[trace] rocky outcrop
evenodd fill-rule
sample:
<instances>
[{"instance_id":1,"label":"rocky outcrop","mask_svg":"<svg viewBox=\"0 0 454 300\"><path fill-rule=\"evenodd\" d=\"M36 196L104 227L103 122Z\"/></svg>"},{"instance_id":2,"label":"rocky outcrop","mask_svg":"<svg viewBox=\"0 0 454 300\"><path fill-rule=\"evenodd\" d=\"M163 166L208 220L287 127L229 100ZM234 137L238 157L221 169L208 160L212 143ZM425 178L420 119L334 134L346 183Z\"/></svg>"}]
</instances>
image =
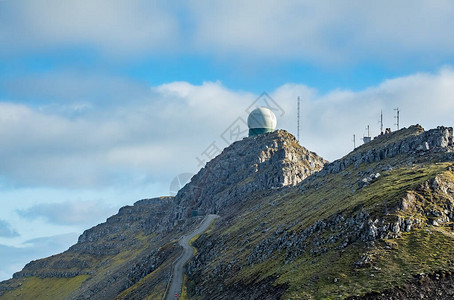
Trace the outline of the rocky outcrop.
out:
<instances>
[{"instance_id":1,"label":"rocky outcrop","mask_svg":"<svg viewBox=\"0 0 454 300\"><path fill-rule=\"evenodd\" d=\"M166 260L175 258L177 252L175 248L165 248L161 250L151 250L151 252L147 254L145 253L136 257L131 261L110 274L92 282L93 283L88 282L78 291L72 295L71 299L77 300L88 299L97 299L101 300L106 299L114 299L118 294L132 286L163 265Z\"/></svg>"},{"instance_id":2,"label":"rocky outcrop","mask_svg":"<svg viewBox=\"0 0 454 300\"><path fill-rule=\"evenodd\" d=\"M32 276L36 276L41 278L52 277L61 278L93 273L93 265L99 257L113 256L128 249L134 249L142 247L142 243L133 237L140 235L161 234L169 231L170 225L174 222L169 220L172 211L175 206L172 197L162 197L164 198L145 199L137 202L132 206L126 206L120 209L119 213L109 218L105 222L85 231L79 238L78 243L72 246L60 256L53 256L49 258L33 261L26 265L23 270L14 274L12 278L19 278ZM163 243L170 239L164 239ZM159 236L164 238L164 234Z\"/></svg>"},{"instance_id":3,"label":"rocky outcrop","mask_svg":"<svg viewBox=\"0 0 454 300\"><path fill-rule=\"evenodd\" d=\"M177 202L192 209L200 208L211 213L218 213L227 207L241 201L249 195L257 191L278 189L283 187L296 185L312 174L322 169L326 161L315 153L310 151L299 145L294 136L283 130L278 130L271 133L246 138L231 145L199 171L191 180L175 197Z\"/></svg>"},{"instance_id":4,"label":"rocky outcrop","mask_svg":"<svg viewBox=\"0 0 454 300\"><path fill-rule=\"evenodd\" d=\"M425 223L435 226L445 226L450 224L454 224L454 183L446 176L452 176L451 170L450 173L437 176L431 180L425 182L414 191L408 191L405 196L401 199L397 212L401 214L412 216L412 219L419 219L424 220Z\"/></svg>"},{"instance_id":5,"label":"rocky outcrop","mask_svg":"<svg viewBox=\"0 0 454 300\"><path fill-rule=\"evenodd\" d=\"M347 300L399 300L403 299L414 300L426 299L435 300L450 300L454 299L454 275L451 273L440 271L429 274L422 273L414 276L414 278L401 287L398 287L380 292L369 293L363 296L356 296L348 297Z\"/></svg>"},{"instance_id":6,"label":"rocky outcrop","mask_svg":"<svg viewBox=\"0 0 454 300\"><path fill-rule=\"evenodd\" d=\"M426 152L447 152L453 150L453 127L448 127L440 126L435 129L425 131L420 125L414 125L389 134L382 135L377 137L372 141L359 147L346 156L327 165L318 175L322 176L328 173L338 173L350 166L357 166L364 164L380 161L386 158L391 158L400 154L404 154L410 156L413 154L417 155Z\"/></svg>"},{"instance_id":7,"label":"rocky outcrop","mask_svg":"<svg viewBox=\"0 0 454 300\"><path fill-rule=\"evenodd\" d=\"M78 239L78 243L71 247L68 251L73 251L79 253L97 255L113 255L117 254L125 248L134 244L135 240L131 238L131 234L137 234L141 233L145 235L166 233L173 225L172 213L176 207L172 197L162 197L160 198L146 199L138 201L132 206L126 206L121 208L117 214L109 218L105 222L85 231Z\"/></svg>"},{"instance_id":8,"label":"rocky outcrop","mask_svg":"<svg viewBox=\"0 0 454 300\"><path fill-rule=\"evenodd\" d=\"M125 290L143 280L147 275L160 269L157 275L160 281L155 280L156 284L165 282L170 270L171 261L179 255L179 248L172 244L162 247L171 241L179 231L172 231L178 228L173 226L174 221L171 217L176 206L172 197L139 200L134 205L121 208L117 214L109 218L105 222L85 231L80 237L77 243L61 254L30 262L21 271L14 274L12 279L21 280L31 276L44 279L49 278L70 278L82 275L88 275L89 277L80 288L71 295L70 299L112 299ZM0 290L7 291L14 282L0 285ZM188 220L187 227L197 220Z\"/></svg>"},{"instance_id":9,"label":"rocky outcrop","mask_svg":"<svg viewBox=\"0 0 454 300\"><path fill-rule=\"evenodd\" d=\"M321 254L333 249L340 250L355 242L369 243L381 239L392 239L400 236L401 232L407 232L421 228L426 225L443 226L454 224L454 183L440 175L418 186L415 191L408 191L395 208L390 211L388 215L383 215L379 218L374 218L364 209L350 216L345 216L341 214L335 214L326 219L321 219L299 232L295 232L290 229L297 224L280 225L273 234L259 243L252 251L247 260L249 264L261 263L277 252L284 255L287 264L297 257L307 253L312 256Z\"/></svg>"}]
</instances>

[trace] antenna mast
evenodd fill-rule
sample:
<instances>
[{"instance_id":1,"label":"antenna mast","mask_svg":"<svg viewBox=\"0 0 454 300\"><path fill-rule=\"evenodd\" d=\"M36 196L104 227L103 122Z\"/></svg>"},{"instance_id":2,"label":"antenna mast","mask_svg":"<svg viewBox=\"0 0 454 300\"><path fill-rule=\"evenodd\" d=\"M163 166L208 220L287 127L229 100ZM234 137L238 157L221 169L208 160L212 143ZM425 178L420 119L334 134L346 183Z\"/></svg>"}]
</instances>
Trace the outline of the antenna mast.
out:
<instances>
[{"instance_id":1,"label":"antenna mast","mask_svg":"<svg viewBox=\"0 0 454 300\"><path fill-rule=\"evenodd\" d=\"M385 133L383 131L383 114L381 110L380 118L380 122L381 134Z\"/></svg>"},{"instance_id":2,"label":"antenna mast","mask_svg":"<svg viewBox=\"0 0 454 300\"><path fill-rule=\"evenodd\" d=\"M356 149L356 137L354 133L353 136L354 149Z\"/></svg>"},{"instance_id":3,"label":"antenna mast","mask_svg":"<svg viewBox=\"0 0 454 300\"><path fill-rule=\"evenodd\" d=\"M394 109L396 112L396 116L394 118L396 119L396 123L395 125L397 126L397 130L401 129L399 128L400 112L398 107Z\"/></svg>"},{"instance_id":4,"label":"antenna mast","mask_svg":"<svg viewBox=\"0 0 454 300\"><path fill-rule=\"evenodd\" d=\"M300 141L300 98L298 95L297 102L297 139L299 143Z\"/></svg>"}]
</instances>

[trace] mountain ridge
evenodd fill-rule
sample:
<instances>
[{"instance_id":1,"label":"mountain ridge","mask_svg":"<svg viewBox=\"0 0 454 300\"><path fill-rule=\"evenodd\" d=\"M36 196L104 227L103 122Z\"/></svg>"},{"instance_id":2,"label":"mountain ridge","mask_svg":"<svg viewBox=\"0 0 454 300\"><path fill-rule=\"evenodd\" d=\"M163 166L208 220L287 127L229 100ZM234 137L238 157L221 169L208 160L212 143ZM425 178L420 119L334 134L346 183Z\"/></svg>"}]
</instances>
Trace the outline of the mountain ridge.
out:
<instances>
[{"instance_id":1,"label":"mountain ridge","mask_svg":"<svg viewBox=\"0 0 454 300\"><path fill-rule=\"evenodd\" d=\"M207 164L176 196L142 200L120 209L119 213L82 234L77 244L64 253L30 263L11 280L0 283L0 299L9 299L16 295L43 296L44 291L31 293L31 287L53 286L58 299L132 299L161 299L174 260L180 251L174 239L193 229L200 217L193 215L216 212L222 215L210 232L201 235L193 244L197 249L197 255L187 264L187 296L196 299L288 299L367 297L380 292L391 294L423 271L427 274L448 274L453 268L450 262L454 257L453 228L454 188L452 128L440 127L427 131L417 125L379 137L330 164L314 153L300 146L292 135L282 130L235 142ZM441 248L431 251L427 240ZM435 258L426 257L427 251L437 254ZM73 281L71 285L58 280Z\"/></svg>"}]
</instances>

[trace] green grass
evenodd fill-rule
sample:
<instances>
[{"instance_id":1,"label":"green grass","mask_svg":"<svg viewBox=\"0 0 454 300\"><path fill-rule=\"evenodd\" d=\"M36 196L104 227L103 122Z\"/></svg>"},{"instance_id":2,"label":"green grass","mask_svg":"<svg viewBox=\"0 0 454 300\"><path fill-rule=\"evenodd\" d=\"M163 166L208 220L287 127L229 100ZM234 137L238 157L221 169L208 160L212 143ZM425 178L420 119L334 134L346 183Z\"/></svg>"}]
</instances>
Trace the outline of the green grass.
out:
<instances>
[{"instance_id":1,"label":"green grass","mask_svg":"<svg viewBox=\"0 0 454 300\"><path fill-rule=\"evenodd\" d=\"M359 172L378 169L382 165L394 163L401 158L397 157L355 168L351 166L339 174L330 174L322 178L324 184L308 186L303 193L296 188L290 189L267 198L259 198L244 205L245 214L237 217L230 227L212 233L222 235L226 244L225 251L210 264L211 268L219 263L237 259L244 265L253 248L264 239L270 237L279 225L295 224L290 230L298 232L317 221L339 213L347 217L355 214L363 208L374 218L395 218L402 216L409 217L414 211L403 212L398 209L403 198L408 193L414 193L424 183L438 176L454 184L454 173L448 170L452 163L426 163L413 166L404 166L381 173L379 179L368 186L359 189L357 184ZM452 235L435 228L430 234L423 230L403 234L402 238L386 241L390 244L394 244L395 250L387 250L383 245L373 250L364 248L362 244L353 244L342 251L331 250L323 255L312 257L308 254L299 257L289 264L285 264L282 253L275 253L262 263L244 267L235 276L226 281L231 283L240 281L247 284L260 281L270 276L280 276L274 284L285 284L290 286L282 299L331 299L381 290L402 284L415 274L447 268L454 257L454 240ZM435 205L439 196L419 191L418 205L426 209L428 205ZM375 260L371 268L356 269L355 264L364 252L369 252ZM249 241L240 249L238 243L247 237ZM261 230L260 223L265 223L266 231Z\"/></svg>"},{"instance_id":2,"label":"green grass","mask_svg":"<svg viewBox=\"0 0 454 300\"><path fill-rule=\"evenodd\" d=\"M183 284L180 297L179 299L182 300L187 300L190 298L188 298L186 282L187 282L187 277L188 276L184 275L183 282Z\"/></svg>"},{"instance_id":3,"label":"green grass","mask_svg":"<svg viewBox=\"0 0 454 300\"><path fill-rule=\"evenodd\" d=\"M196 255L198 251L196 247L193 246L193 243L199 238L201 234L199 234L195 236L189 240L188 244L193 248L194 252L193 256L194 255L195 256Z\"/></svg>"},{"instance_id":4,"label":"green grass","mask_svg":"<svg viewBox=\"0 0 454 300\"><path fill-rule=\"evenodd\" d=\"M406 233L400 238L389 241L383 241L375 248L368 250L357 244L350 246L344 251L330 251L321 256L312 257L308 255L301 256L291 264L285 265L281 255L277 254L274 258L252 267L246 268L238 275L247 285L271 276L279 274L279 278L275 281L275 285L288 284L289 288L282 299L329 299L342 298L354 295L363 295L370 292L378 292L392 287L403 286L405 282L421 272L428 273L441 270L454 272L454 236L450 233L446 233L443 228L429 228ZM372 257L372 266L365 268L355 269L355 264L364 252ZM389 242L394 243L392 249L385 247Z\"/></svg>"},{"instance_id":5,"label":"green grass","mask_svg":"<svg viewBox=\"0 0 454 300\"><path fill-rule=\"evenodd\" d=\"M35 277L29 277L20 279L21 286L14 290L5 293L0 299L49 299L63 299L79 288L83 282L88 278L88 275L81 275L71 278L45 278L43 279Z\"/></svg>"},{"instance_id":6,"label":"green grass","mask_svg":"<svg viewBox=\"0 0 454 300\"><path fill-rule=\"evenodd\" d=\"M445 172L452 163L441 163L410 167L403 167L382 173L378 180L370 185L359 190L357 184L358 176L339 176L339 174L329 174L323 178L323 184L320 188L310 187L302 193L296 188L289 190L284 194L267 199L257 199L265 204L259 211L249 209L231 226L224 231L223 235L242 235L245 228L257 227L258 220L264 220L271 228L275 228L280 224L287 225L299 220L294 230L301 230L318 220L326 218L337 213L348 215L362 208L366 209L371 215L382 215L388 210L395 208L405 194L438 174ZM352 174L364 171L365 167L357 169L350 167L343 171ZM367 165L367 169L372 169L378 165L376 164ZM262 234L256 234L259 238L265 236ZM450 176L452 176L452 172L447 172ZM274 206L269 203L274 202Z\"/></svg>"},{"instance_id":7,"label":"green grass","mask_svg":"<svg viewBox=\"0 0 454 300\"><path fill-rule=\"evenodd\" d=\"M225 223L227 227L215 228L212 223L206 234L220 237L223 243L222 251L210 263L204 272L209 273L217 264L237 261L243 268L225 281L228 285L239 281L243 284L254 284L271 276L277 278L274 284L289 286L282 299L330 299L343 298L349 295L358 295L403 285L416 274L433 272L439 270L454 271L454 237L450 229L442 227L423 226L392 240L377 241L373 248L357 242L340 251L334 249L335 244L323 255L311 256L307 251L288 264L284 260L284 253L275 252L263 262L249 266L246 262L253 248L263 240L272 237L278 227L287 227L289 231L300 232L317 221L341 213L346 219L364 209L374 218L394 220L398 217L428 219L423 211L430 208L442 209L446 196L420 187L426 182L436 177L454 186L454 174L450 169L452 162L434 163L425 158L425 162L414 165L405 164L408 156L402 155L357 167L351 166L337 174L329 174L303 183L303 191L296 187L274 191L270 197L261 192L255 192L256 197L241 204L241 214ZM90 262L90 266L96 266L93 277L81 276L60 279L31 277L19 279L20 287L3 295L0 299L61 299L70 295L86 281L93 284L105 279L106 272L114 273L130 263L135 258L150 250L156 236L134 233L132 246L116 255L94 257L89 255L80 255L75 258ZM117 299L133 298L146 292L147 299L160 299L165 288L167 275L177 250L160 267L120 294ZM382 146L421 132L420 128L414 127L379 139L354 150L364 152L378 144ZM381 175L378 180L360 189L357 183L361 178L378 171ZM399 209L402 198L412 194L416 200L413 207L404 211ZM356 269L355 264L365 254L372 258L371 266ZM187 298L186 285L190 288L194 282L186 278L182 297ZM401 166L388 171L381 171L385 165ZM169 243L158 249L162 251L173 245ZM200 236L196 236L188 242L191 246ZM250 183L250 177L245 179L240 184ZM326 236L331 234L327 231L319 234ZM71 259L75 257L68 256L62 259Z\"/></svg>"}]
</instances>

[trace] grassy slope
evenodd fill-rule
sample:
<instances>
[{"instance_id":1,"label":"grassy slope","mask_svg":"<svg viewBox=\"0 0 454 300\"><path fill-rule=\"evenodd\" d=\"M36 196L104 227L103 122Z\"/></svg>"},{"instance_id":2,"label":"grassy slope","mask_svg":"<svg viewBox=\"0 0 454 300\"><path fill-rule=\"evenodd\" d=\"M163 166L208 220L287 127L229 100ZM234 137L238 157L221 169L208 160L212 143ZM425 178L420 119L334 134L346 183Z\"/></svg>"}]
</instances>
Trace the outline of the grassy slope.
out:
<instances>
[{"instance_id":1,"label":"grassy slope","mask_svg":"<svg viewBox=\"0 0 454 300\"><path fill-rule=\"evenodd\" d=\"M63 299L71 294L75 290L80 287L83 281L87 279L88 275L81 275L71 278L45 278L43 279L35 277L29 277L20 279L21 286L14 290L4 294L1 298L6 300L7 299Z\"/></svg>"},{"instance_id":2,"label":"grassy slope","mask_svg":"<svg viewBox=\"0 0 454 300\"><path fill-rule=\"evenodd\" d=\"M241 281L246 284L259 281L269 276L280 275L275 284L288 284L289 288L283 299L335 298L381 290L403 284L405 280L417 273L433 271L439 269L451 269L451 261L454 257L454 240L450 231L442 228L429 228L402 234L401 238L382 242L372 249L359 244L354 244L341 251L331 250L322 255L313 257L308 254L299 257L291 263L287 264L283 261L283 255L276 253L262 263L242 268L235 277L227 281L231 283ZM227 242L227 248L209 265L212 267L221 262L226 263L233 260L238 260L246 266L246 259L253 247L265 238L270 237L279 225L295 224L290 230L299 232L316 221L338 213L348 216L364 208L373 216L384 216L390 212L388 217L403 213L394 209L408 191L414 191L418 186L440 174L454 183L454 174L447 170L452 163L428 163L411 166L404 166L383 172L377 181L359 190L356 182L361 178L358 173L366 173L392 162L385 160L378 163L363 165L356 169L350 167L339 174L330 174L307 185L303 193L295 189L289 189L279 195L257 200L244 208L245 213L237 218L229 227L216 230L213 234L221 234ZM354 263L359 260L364 253L369 253L373 260L369 268L356 269ZM422 195L420 206L429 205L425 199ZM238 245L241 240L248 240L242 248ZM397 157L392 160L393 165L402 158ZM318 180L322 180L323 184L317 187Z\"/></svg>"},{"instance_id":3,"label":"grassy slope","mask_svg":"<svg viewBox=\"0 0 454 300\"><path fill-rule=\"evenodd\" d=\"M84 282L92 285L105 279L106 274L115 274L117 271L130 265L132 260L137 257L142 253L148 253L150 250L150 243L155 237L154 233L146 236L141 233L134 237L136 243L132 248L121 252L116 255L108 255L95 257L91 255L75 253L54 256L44 259L66 260L71 260L75 259L87 261L92 268L93 275L80 275L73 278L47 278L29 277L17 279L13 279L15 286L21 284L20 288L9 291L0 297L0 299L61 299L70 298L79 289L84 287ZM156 294L162 295L165 288L165 283L164 281L155 286ZM167 266L171 262L166 262L160 268L148 276L151 276L153 273L162 275L159 271ZM74 270L78 270L75 266Z\"/></svg>"}]
</instances>

